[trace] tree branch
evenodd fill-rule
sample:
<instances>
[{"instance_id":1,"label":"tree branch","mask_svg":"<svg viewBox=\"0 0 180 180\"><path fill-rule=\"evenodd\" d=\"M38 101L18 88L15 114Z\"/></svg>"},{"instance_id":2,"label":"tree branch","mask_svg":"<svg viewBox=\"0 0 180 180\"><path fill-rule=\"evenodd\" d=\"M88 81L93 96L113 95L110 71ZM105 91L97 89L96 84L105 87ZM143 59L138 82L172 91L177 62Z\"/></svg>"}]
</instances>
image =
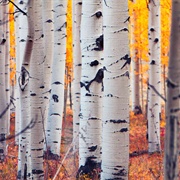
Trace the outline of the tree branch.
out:
<instances>
[{"instance_id":1,"label":"tree branch","mask_svg":"<svg viewBox=\"0 0 180 180\"><path fill-rule=\"evenodd\" d=\"M27 17L27 13L25 12L21 9L13 2L11 0L7 0L14 5L19 11L23 13L23 15L26 15Z\"/></svg>"}]
</instances>

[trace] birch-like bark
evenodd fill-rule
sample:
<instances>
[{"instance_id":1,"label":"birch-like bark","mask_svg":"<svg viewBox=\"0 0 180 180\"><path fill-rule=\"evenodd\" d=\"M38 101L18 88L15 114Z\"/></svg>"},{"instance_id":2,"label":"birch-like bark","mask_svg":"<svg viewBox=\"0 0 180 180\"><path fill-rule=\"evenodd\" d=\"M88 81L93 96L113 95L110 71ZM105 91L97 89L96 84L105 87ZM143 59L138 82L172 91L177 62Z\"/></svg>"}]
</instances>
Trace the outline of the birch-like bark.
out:
<instances>
[{"instance_id":1,"label":"birch-like bark","mask_svg":"<svg viewBox=\"0 0 180 180\"><path fill-rule=\"evenodd\" d=\"M44 178L43 163L43 152L44 142L43 121L42 113L43 107L43 95L42 93L44 89L43 69L44 65L44 54L43 39L44 35L43 32L42 5L42 0L34 0L33 3L33 14L34 40L33 44L32 55L30 63L30 96L31 118L32 122L33 120L33 125L31 128L31 171L30 178L33 179L43 180Z\"/></svg>"},{"instance_id":2,"label":"birch-like bark","mask_svg":"<svg viewBox=\"0 0 180 180\"><path fill-rule=\"evenodd\" d=\"M103 108L103 119L102 150L102 167L101 178L102 180L109 179L128 179L129 148L129 65L131 60L129 56L129 52L128 29L128 1L107 0L103 2L103 19L104 41L104 85Z\"/></svg>"},{"instance_id":3,"label":"birch-like bark","mask_svg":"<svg viewBox=\"0 0 180 180\"><path fill-rule=\"evenodd\" d=\"M102 26L102 4L101 0L83 0L82 3L82 8L81 31L81 46L82 60L81 83L81 105L80 116L79 139L79 161L80 171L82 168L82 172L88 169L89 164L91 164L91 169L89 169L90 173L94 168L100 167L101 161L101 147L102 113L102 101L103 83L104 71L102 68L103 43Z\"/></svg>"},{"instance_id":4,"label":"birch-like bark","mask_svg":"<svg viewBox=\"0 0 180 180\"><path fill-rule=\"evenodd\" d=\"M49 158L59 158L60 156L60 147L61 143L62 125L63 111L64 97L64 80L65 70L66 48L66 19L67 1L65 0L54 0L54 53L52 69L51 90L50 101L48 118L46 131L47 129L46 135L47 145L49 153Z\"/></svg>"},{"instance_id":5,"label":"birch-like bark","mask_svg":"<svg viewBox=\"0 0 180 180\"><path fill-rule=\"evenodd\" d=\"M74 74L72 85L73 85L72 90L73 111L73 135L74 139L76 139L74 147L74 150L77 150L79 147L79 123L80 105L80 88L81 70L81 57L80 38L80 32L81 16L82 4L82 0L74 0L73 3L73 76Z\"/></svg>"},{"instance_id":6,"label":"birch-like bark","mask_svg":"<svg viewBox=\"0 0 180 180\"><path fill-rule=\"evenodd\" d=\"M52 66L53 58L54 39L54 31L53 6L53 1L45 0L43 2L43 19L44 37L44 89L43 93L44 97L44 104L43 115L44 127L46 127L47 120L48 116L49 103L50 99L51 81ZM45 141L45 145L44 149L46 149L46 143ZM46 133L46 130L45 131Z\"/></svg>"},{"instance_id":7,"label":"birch-like bark","mask_svg":"<svg viewBox=\"0 0 180 180\"><path fill-rule=\"evenodd\" d=\"M29 128L28 127L30 124L31 119L30 110L30 99L29 80L30 76L29 75L31 54L32 52L34 31L33 26L33 12L32 8L33 4L32 5L33 1L24 0L22 5L21 2L23 1L20 1L18 5L23 11L27 13L27 16L21 14L17 17L16 21L18 21L19 29L16 30L18 33L17 52L18 50L17 57L17 72L19 72L17 81L18 87L17 89L18 91L20 102L19 101L20 114L19 118L21 118L20 123L21 121L18 133L20 133L19 138L19 142L18 163L18 173L17 178L20 179L26 179L31 170L31 154L30 150L31 132ZM20 134L21 131L25 131L21 133ZM17 108L17 112L19 112Z\"/></svg>"},{"instance_id":8,"label":"birch-like bark","mask_svg":"<svg viewBox=\"0 0 180 180\"><path fill-rule=\"evenodd\" d=\"M18 81L21 72L21 68L23 60L24 53L26 45L27 33L28 29L27 28L27 16L20 12L15 15L15 20L16 46L16 78L15 95L15 100L16 98L15 105L16 107L15 112L16 116L15 117L15 134L18 134L21 130L21 118L22 120L21 113L21 108L20 87ZM27 12L27 6L28 0L16 0L15 2L18 6L21 9L25 12ZM15 142L18 146L19 142L19 136L16 136L15 138ZM17 9L14 10L17 11Z\"/></svg>"},{"instance_id":9,"label":"birch-like bark","mask_svg":"<svg viewBox=\"0 0 180 180\"><path fill-rule=\"evenodd\" d=\"M160 143L160 118L161 104L161 100L159 95L161 94L161 75L160 54L160 5L159 0L149 1L149 48L150 68L149 72L148 93L148 142L149 150L148 148L149 153L158 152L161 150Z\"/></svg>"},{"instance_id":10,"label":"birch-like bark","mask_svg":"<svg viewBox=\"0 0 180 180\"><path fill-rule=\"evenodd\" d=\"M6 107L8 107L5 115L6 117L7 134L8 135L10 135L10 103L11 105L10 100L10 63L9 58L10 56L9 55L10 45L9 38L10 40L9 35L10 35L9 32L9 22L8 24L9 17L8 12L9 14L9 7L6 3L4 6L4 20L5 24L4 29L6 42L5 53L5 84L6 88L5 86L6 94Z\"/></svg>"},{"instance_id":11,"label":"birch-like bark","mask_svg":"<svg viewBox=\"0 0 180 180\"><path fill-rule=\"evenodd\" d=\"M165 160L164 165L164 179L167 180L178 180L179 178L178 173L179 165L178 161L179 153L179 131L180 109L180 49L176 47L178 47L180 43L180 29L179 31L180 23L180 0L173 0L172 3L172 21L171 28L170 49L170 57L168 69L167 90L167 95L166 116L166 125L165 146L165 151L164 156Z\"/></svg>"},{"instance_id":12,"label":"birch-like bark","mask_svg":"<svg viewBox=\"0 0 180 180\"><path fill-rule=\"evenodd\" d=\"M6 25L4 19L5 14L4 13L4 9L5 3L1 2L0 5L0 103L1 101L0 106L0 162L3 162L6 154L6 140L5 140L7 132L7 123L6 125L7 119L5 118L7 118L6 114L7 108L6 90L5 75L5 66L6 48L6 36L5 27Z\"/></svg>"}]
</instances>

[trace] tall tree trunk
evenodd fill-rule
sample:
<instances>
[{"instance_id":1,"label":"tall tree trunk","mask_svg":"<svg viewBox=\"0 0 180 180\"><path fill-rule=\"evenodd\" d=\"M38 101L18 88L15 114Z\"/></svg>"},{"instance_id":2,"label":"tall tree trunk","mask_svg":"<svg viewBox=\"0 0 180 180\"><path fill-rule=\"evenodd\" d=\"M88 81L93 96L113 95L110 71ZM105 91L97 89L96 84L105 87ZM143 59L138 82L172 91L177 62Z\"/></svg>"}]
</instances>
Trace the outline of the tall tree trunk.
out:
<instances>
[{"instance_id":1,"label":"tall tree trunk","mask_svg":"<svg viewBox=\"0 0 180 180\"><path fill-rule=\"evenodd\" d=\"M48 113L50 97L51 85L52 64L53 60L53 56L54 50L53 52L54 44L54 29L53 6L53 1L45 0L43 2L44 11L43 9L43 18L44 36L44 88L43 92L44 98L44 108L42 112L43 114L44 127L43 129L47 127L46 125L47 123ZM46 149L46 141L44 149Z\"/></svg>"},{"instance_id":2,"label":"tall tree trunk","mask_svg":"<svg viewBox=\"0 0 180 180\"><path fill-rule=\"evenodd\" d=\"M7 14L4 14L4 10L6 3L2 2L0 4L0 92L0 114L0 162L4 161L5 156L7 152L6 151L6 140L5 140L7 133L7 123L6 125L7 119L5 118L7 118L6 114L7 110L8 106L7 108L6 88L5 77L5 62L7 41L6 40L6 33L5 28L6 24L4 16Z\"/></svg>"},{"instance_id":3,"label":"tall tree trunk","mask_svg":"<svg viewBox=\"0 0 180 180\"><path fill-rule=\"evenodd\" d=\"M20 103L17 107L20 108L20 112L19 112L18 108L16 112L21 113L19 117L17 118L21 118L20 123L19 128L17 133L20 133L19 137L19 141L18 164L18 174L17 178L20 179L26 179L31 170L31 154L30 149L31 133L31 129L28 127L31 126L30 103L30 91L29 87L30 73L30 63L33 45L34 36L33 15L33 1L24 0L22 5L19 1L19 6L23 11L27 13L27 16L20 14L19 15L16 20L17 21L20 28L16 30L18 32L17 51L18 58L17 65L17 72L19 72L17 82L18 86L17 90L19 95Z\"/></svg>"},{"instance_id":4,"label":"tall tree trunk","mask_svg":"<svg viewBox=\"0 0 180 180\"><path fill-rule=\"evenodd\" d=\"M160 143L160 121L161 101L160 97L161 91L161 85L160 87L161 81L161 75L160 54L160 5L159 0L149 1L149 48L150 68L149 73L148 94L148 137L149 153L158 152L161 150Z\"/></svg>"},{"instance_id":5,"label":"tall tree trunk","mask_svg":"<svg viewBox=\"0 0 180 180\"><path fill-rule=\"evenodd\" d=\"M72 92L73 110L73 138L76 139L74 147L74 150L77 150L79 147L79 124L80 106L80 88L81 70L81 57L80 38L80 30L81 18L82 4L82 0L74 0L73 3L73 73Z\"/></svg>"},{"instance_id":6,"label":"tall tree trunk","mask_svg":"<svg viewBox=\"0 0 180 180\"><path fill-rule=\"evenodd\" d=\"M4 14L5 28L4 33L5 31L5 38L7 43L6 44L5 61L5 84L6 88L5 86L6 94L6 107L8 107L6 113L6 121L7 131L7 135L10 135L10 109L11 105L10 100L10 57L9 53L10 49L10 41L9 24L8 22L9 18L9 14L8 16L9 10L9 6L6 4L4 7Z\"/></svg>"},{"instance_id":7,"label":"tall tree trunk","mask_svg":"<svg viewBox=\"0 0 180 180\"><path fill-rule=\"evenodd\" d=\"M82 8L81 31L81 46L82 60L81 83L81 102L79 136L79 164L81 173L87 173L87 170L91 173L94 168L100 167L101 161L101 144L102 110L102 102L103 80L103 75L104 73L102 67L103 44L102 25L102 5L101 0L83 0L82 3ZM88 170L88 166L91 166L91 168Z\"/></svg>"},{"instance_id":8,"label":"tall tree trunk","mask_svg":"<svg viewBox=\"0 0 180 180\"><path fill-rule=\"evenodd\" d=\"M63 111L64 97L64 80L65 70L66 48L66 17L67 1L65 0L54 0L54 53L52 69L51 90L50 101L49 112L48 116L46 138L47 142L47 146L49 153L49 158L59 158L60 156L60 147L61 143L62 125Z\"/></svg>"},{"instance_id":9,"label":"tall tree trunk","mask_svg":"<svg viewBox=\"0 0 180 180\"><path fill-rule=\"evenodd\" d=\"M164 165L164 174L165 180L179 180L178 171L179 162L178 164L179 150L179 128L180 112L179 114L180 108L180 100L179 96L180 92L180 52L178 47L180 43L180 33L179 29L180 23L180 0L173 0L172 3L172 20L171 29L170 50L170 57L168 69L167 90L167 95L166 116L166 125L165 146L165 151L164 156L165 160Z\"/></svg>"},{"instance_id":10,"label":"tall tree trunk","mask_svg":"<svg viewBox=\"0 0 180 180\"><path fill-rule=\"evenodd\" d=\"M15 134L18 134L20 130L21 115L21 111L20 94L20 89L19 85L18 80L20 74L23 57L23 53L20 52L24 52L25 46L25 40L27 36L27 22L25 19L28 17L24 16L20 11L19 13L15 15L15 28L16 46L16 83L14 95L15 99L16 99L15 104L16 107L15 112ZM23 0L23 5L19 2L22 0L15 0L14 2L22 9L24 10L24 2ZM15 139L16 146L17 145L19 144L19 136L16 136ZM16 9L15 10L16 12Z\"/></svg>"},{"instance_id":11,"label":"tall tree trunk","mask_svg":"<svg viewBox=\"0 0 180 180\"><path fill-rule=\"evenodd\" d=\"M43 119L42 115L43 105L43 95L42 93L44 89L43 69L44 65L44 56L43 39L44 35L42 30L43 26L42 13L42 0L35 0L31 3L33 3L33 15L34 39L32 53L32 57L30 63L30 96L31 118L33 122L33 126L31 128L31 171L30 178L37 179L39 180L44 179L43 162L43 149L44 145L43 126Z\"/></svg>"},{"instance_id":12,"label":"tall tree trunk","mask_svg":"<svg viewBox=\"0 0 180 180\"><path fill-rule=\"evenodd\" d=\"M142 112L140 104L140 80L139 76L140 76L139 72L140 68L140 58L138 48L139 40L138 36L139 36L137 32L141 29L138 27L137 14L137 9L134 8L132 14L131 19L130 17L131 25L131 44L132 46L131 51L132 49L131 56L132 61L131 68L132 66L131 79L131 87L132 105L132 112L133 110L135 114L141 114ZM132 2L135 3L135 1Z\"/></svg>"},{"instance_id":13,"label":"tall tree trunk","mask_svg":"<svg viewBox=\"0 0 180 180\"><path fill-rule=\"evenodd\" d=\"M101 179L128 179L129 148L129 65L131 60L129 56L129 51L128 44L129 46L128 35L128 1L106 0L103 4L103 11L104 43L104 69L106 69L104 72L104 85L103 108L103 123L102 146L102 168Z\"/></svg>"}]
</instances>

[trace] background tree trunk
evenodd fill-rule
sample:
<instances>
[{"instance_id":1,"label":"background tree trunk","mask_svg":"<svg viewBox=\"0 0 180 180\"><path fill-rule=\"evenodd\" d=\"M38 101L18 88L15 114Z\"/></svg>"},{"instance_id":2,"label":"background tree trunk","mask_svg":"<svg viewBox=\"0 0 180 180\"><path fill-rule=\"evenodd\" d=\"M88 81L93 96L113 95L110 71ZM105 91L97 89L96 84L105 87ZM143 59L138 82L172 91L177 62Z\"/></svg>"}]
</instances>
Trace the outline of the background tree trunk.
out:
<instances>
[{"instance_id":1,"label":"background tree trunk","mask_svg":"<svg viewBox=\"0 0 180 180\"><path fill-rule=\"evenodd\" d=\"M6 154L7 153L6 148L6 140L5 140L7 133L7 118L6 113L8 109L7 104L6 91L5 72L5 67L6 59L5 61L6 53L6 49L7 45L5 44L9 43L6 41L6 24L5 19L6 14L4 14L5 3L1 2L0 7L0 92L0 114L0 162L3 162Z\"/></svg>"},{"instance_id":2,"label":"background tree trunk","mask_svg":"<svg viewBox=\"0 0 180 180\"><path fill-rule=\"evenodd\" d=\"M132 14L131 19L130 17L131 27L131 47L132 45L131 52L131 60L132 58L131 64L132 62L131 66L132 70L131 75L131 88L132 106L132 111L136 114L141 114L142 112L140 102L140 73L139 75L140 67L140 58L138 48L139 40L138 36L139 36L137 33L140 28L138 26L137 13L137 9L134 8ZM133 5L137 2L133 1Z\"/></svg>"},{"instance_id":3,"label":"background tree trunk","mask_svg":"<svg viewBox=\"0 0 180 180\"><path fill-rule=\"evenodd\" d=\"M164 174L165 180L177 180L179 179L178 172L179 167L178 169L179 163L178 165L179 149L179 128L180 112L179 114L180 106L180 97L179 99L180 89L180 50L178 47L180 43L180 33L179 29L180 23L180 0L173 0L172 3L172 20L171 29L170 50L170 57L168 69L167 90L167 95L166 116L166 125L165 146L165 151L164 156L165 160L164 165Z\"/></svg>"},{"instance_id":4,"label":"background tree trunk","mask_svg":"<svg viewBox=\"0 0 180 180\"><path fill-rule=\"evenodd\" d=\"M54 0L54 53L52 69L51 89L50 102L49 112L48 116L47 129L46 135L47 145L49 153L49 158L59 158L60 154L61 137L62 131L63 106L64 104L64 79L65 71L66 49L66 19L67 1L65 0Z\"/></svg>"}]
</instances>

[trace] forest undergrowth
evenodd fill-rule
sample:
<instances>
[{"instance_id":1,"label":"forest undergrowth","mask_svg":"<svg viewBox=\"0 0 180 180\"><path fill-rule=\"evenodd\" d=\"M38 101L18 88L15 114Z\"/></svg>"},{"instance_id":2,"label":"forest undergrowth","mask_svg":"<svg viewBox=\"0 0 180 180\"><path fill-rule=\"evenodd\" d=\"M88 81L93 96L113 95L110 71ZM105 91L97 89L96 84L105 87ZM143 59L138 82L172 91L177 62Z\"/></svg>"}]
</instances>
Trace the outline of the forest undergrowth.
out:
<instances>
[{"instance_id":1,"label":"forest undergrowth","mask_svg":"<svg viewBox=\"0 0 180 180\"><path fill-rule=\"evenodd\" d=\"M161 124L161 144L162 150L160 153L148 154L148 145L146 136L147 128L147 122L143 115L134 115L132 112L130 115L130 152L129 175L129 180L163 180L163 160L164 152L163 154L164 147L165 125L165 119L163 114ZM72 139L73 132L72 127L73 126L72 119L72 110L67 109L67 114L66 119L63 123L63 130L61 152L61 156L60 160L45 160L44 164L45 174L45 180L75 180L78 169L78 152L74 153L73 148L74 142L76 142L78 138ZM0 163L0 180L16 180L17 169L18 159L18 148L15 144L14 138L9 140L8 141L8 153L4 163ZM81 175L79 179L82 180L97 180L99 171L95 169L92 177L91 178L86 175ZM14 126L15 116L13 113L11 116L11 135L15 134L14 133Z\"/></svg>"}]
</instances>

